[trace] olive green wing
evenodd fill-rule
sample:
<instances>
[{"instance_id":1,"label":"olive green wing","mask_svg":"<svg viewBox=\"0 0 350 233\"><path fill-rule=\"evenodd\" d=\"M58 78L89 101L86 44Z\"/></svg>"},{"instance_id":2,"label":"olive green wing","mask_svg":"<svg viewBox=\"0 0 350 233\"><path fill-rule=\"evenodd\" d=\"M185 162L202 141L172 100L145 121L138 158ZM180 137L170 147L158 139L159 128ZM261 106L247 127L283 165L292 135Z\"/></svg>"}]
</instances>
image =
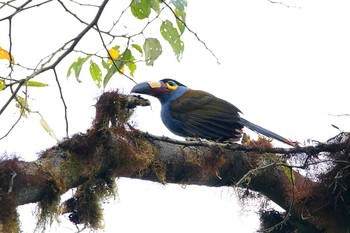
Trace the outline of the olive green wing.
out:
<instances>
[{"instance_id":1,"label":"olive green wing","mask_svg":"<svg viewBox=\"0 0 350 233\"><path fill-rule=\"evenodd\" d=\"M180 121L181 123L182 130L193 137L197 137L220 141L230 139L230 138L237 139L241 136L242 125L238 123L240 110L230 103L222 99L216 97L204 91L190 90L170 104L171 116Z\"/></svg>"}]
</instances>

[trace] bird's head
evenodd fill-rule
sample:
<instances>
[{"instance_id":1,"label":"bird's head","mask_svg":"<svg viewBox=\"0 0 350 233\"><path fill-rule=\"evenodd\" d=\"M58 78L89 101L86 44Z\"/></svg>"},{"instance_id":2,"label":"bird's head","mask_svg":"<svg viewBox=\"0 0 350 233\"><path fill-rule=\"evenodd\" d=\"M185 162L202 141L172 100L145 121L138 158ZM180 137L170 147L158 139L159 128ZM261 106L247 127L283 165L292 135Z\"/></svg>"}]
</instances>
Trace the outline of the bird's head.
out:
<instances>
[{"instance_id":1,"label":"bird's head","mask_svg":"<svg viewBox=\"0 0 350 233\"><path fill-rule=\"evenodd\" d=\"M184 85L177 81L170 79L163 79L159 81L155 81L143 82L136 85L132 88L131 93L145 94L148 95L153 96L159 99L161 102L171 96L174 96L174 94L182 94L189 89Z\"/></svg>"}]
</instances>

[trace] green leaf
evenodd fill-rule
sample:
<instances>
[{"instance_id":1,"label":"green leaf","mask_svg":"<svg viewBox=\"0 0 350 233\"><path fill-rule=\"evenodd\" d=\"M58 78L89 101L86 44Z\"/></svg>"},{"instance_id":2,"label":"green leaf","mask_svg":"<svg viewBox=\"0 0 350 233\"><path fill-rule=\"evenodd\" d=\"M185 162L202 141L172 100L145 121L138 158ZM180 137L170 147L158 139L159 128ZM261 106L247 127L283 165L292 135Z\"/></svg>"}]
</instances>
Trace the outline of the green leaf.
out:
<instances>
[{"instance_id":1,"label":"green leaf","mask_svg":"<svg viewBox=\"0 0 350 233\"><path fill-rule=\"evenodd\" d=\"M118 45L115 46L111 48L114 49L118 51L119 51L120 46Z\"/></svg>"},{"instance_id":2,"label":"green leaf","mask_svg":"<svg viewBox=\"0 0 350 233\"><path fill-rule=\"evenodd\" d=\"M174 6L182 11L184 11L184 10L187 5L187 1L185 0L171 0L171 2Z\"/></svg>"},{"instance_id":3,"label":"green leaf","mask_svg":"<svg viewBox=\"0 0 350 233\"><path fill-rule=\"evenodd\" d=\"M72 62L72 64L69 68L67 74L67 79L71 74L72 70L74 70L75 75L77 82L81 82L81 80L79 80L79 77L82 67L84 64L91 56L88 56L84 58L79 57L73 64Z\"/></svg>"},{"instance_id":4,"label":"green leaf","mask_svg":"<svg viewBox=\"0 0 350 233\"><path fill-rule=\"evenodd\" d=\"M101 76L102 78L102 73L100 68L96 63L91 60L90 61L90 65L89 69L91 76L93 80L99 89L101 86L102 79Z\"/></svg>"},{"instance_id":5,"label":"green leaf","mask_svg":"<svg viewBox=\"0 0 350 233\"><path fill-rule=\"evenodd\" d=\"M180 36L177 30L169 20L167 20L163 22L160 28L161 33L164 39L167 40L172 47L176 57L179 62L181 60L184 49L184 43L181 41Z\"/></svg>"},{"instance_id":6,"label":"green leaf","mask_svg":"<svg viewBox=\"0 0 350 233\"><path fill-rule=\"evenodd\" d=\"M121 56L120 59L123 63L122 65L126 65L130 71L130 74L133 78L136 68L137 68L135 63L132 61L135 61L135 59L133 55L132 56L132 51L130 49L126 49ZM121 65L120 67L122 67Z\"/></svg>"},{"instance_id":7,"label":"green leaf","mask_svg":"<svg viewBox=\"0 0 350 233\"><path fill-rule=\"evenodd\" d=\"M122 68L124 64L121 60L124 54L124 53L116 60L114 60L114 64L111 65L107 70L107 74L104 76L103 81L103 87L105 88L112 77L113 75L119 71L118 69L120 69ZM118 68L117 70L117 66Z\"/></svg>"},{"instance_id":8,"label":"green leaf","mask_svg":"<svg viewBox=\"0 0 350 233\"><path fill-rule=\"evenodd\" d=\"M120 59L120 61L124 62L124 63L128 61L134 61L135 59L132 55L132 54L131 50L127 48L121 55L119 59Z\"/></svg>"},{"instance_id":9,"label":"green leaf","mask_svg":"<svg viewBox=\"0 0 350 233\"><path fill-rule=\"evenodd\" d=\"M129 62L127 62L126 65L130 71L130 75L133 77L134 77L134 73L137 67L135 63Z\"/></svg>"},{"instance_id":10,"label":"green leaf","mask_svg":"<svg viewBox=\"0 0 350 233\"><path fill-rule=\"evenodd\" d=\"M6 84L5 80L1 79L0 80L0 91L1 91L5 88Z\"/></svg>"},{"instance_id":11,"label":"green leaf","mask_svg":"<svg viewBox=\"0 0 350 233\"><path fill-rule=\"evenodd\" d=\"M45 87L49 85L47 84L35 81L27 81L25 85L33 87Z\"/></svg>"},{"instance_id":12,"label":"green leaf","mask_svg":"<svg viewBox=\"0 0 350 233\"><path fill-rule=\"evenodd\" d=\"M127 48L118 58L119 59L114 60L115 65L113 64L108 68L107 69L107 73L103 79L103 84L104 88L105 88L112 77L115 73L122 71L125 64L129 68L130 72L130 75L133 76L136 69L136 64L134 64L135 59L133 55L131 50ZM118 70L117 68L118 66Z\"/></svg>"},{"instance_id":13,"label":"green leaf","mask_svg":"<svg viewBox=\"0 0 350 233\"><path fill-rule=\"evenodd\" d=\"M150 14L151 13L151 9L148 3L148 0L133 0L131 4L131 11L134 16L138 19L143 19L147 18Z\"/></svg>"},{"instance_id":14,"label":"green leaf","mask_svg":"<svg viewBox=\"0 0 350 233\"><path fill-rule=\"evenodd\" d=\"M143 49L145 53L146 65L151 66L155 65L154 64L154 62L162 53L162 48L160 42L155 38L147 38L144 43L143 45Z\"/></svg>"},{"instance_id":15,"label":"green leaf","mask_svg":"<svg viewBox=\"0 0 350 233\"><path fill-rule=\"evenodd\" d=\"M140 45L136 44L132 44L132 47L136 49L137 51L141 53L141 55L143 55L143 51Z\"/></svg>"},{"instance_id":16,"label":"green leaf","mask_svg":"<svg viewBox=\"0 0 350 233\"><path fill-rule=\"evenodd\" d=\"M58 139L55 134L51 127L48 124L44 119L45 118L41 118L40 121L41 126L42 126L47 133L57 141L58 141Z\"/></svg>"},{"instance_id":17,"label":"green leaf","mask_svg":"<svg viewBox=\"0 0 350 233\"><path fill-rule=\"evenodd\" d=\"M118 70L115 65L113 65L108 69L107 73L103 79L103 85L104 89L106 87L108 83L111 78ZM115 63L118 64L118 62Z\"/></svg>"},{"instance_id":18,"label":"green leaf","mask_svg":"<svg viewBox=\"0 0 350 233\"><path fill-rule=\"evenodd\" d=\"M27 112L29 111L27 111L29 107L29 105L25 98L22 97L18 95L16 96L17 104L16 102L16 107L20 109L20 112L21 116L26 117L27 117Z\"/></svg>"},{"instance_id":19,"label":"green leaf","mask_svg":"<svg viewBox=\"0 0 350 233\"><path fill-rule=\"evenodd\" d=\"M111 64L102 59L102 62L101 63L103 67L104 68L108 70L110 68Z\"/></svg>"},{"instance_id":20,"label":"green leaf","mask_svg":"<svg viewBox=\"0 0 350 233\"><path fill-rule=\"evenodd\" d=\"M181 21L177 19L176 18L176 22L180 32L180 34L184 34L183 33L185 29L185 27L184 23L186 22L186 13L183 11L177 8L176 8L174 12L175 12L176 16L181 19Z\"/></svg>"},{"instance_id":21,"label":"green leaf","mask_svg":"<svg viewBox=\"0 0 350 233\"><path fill-rule=\"evenodd\" d=\"M158 0L148 0L148 3L153 10L157 13L159 14L160 12L160 3L159 5L160 1Z\"/></svg>"}]
</instances>

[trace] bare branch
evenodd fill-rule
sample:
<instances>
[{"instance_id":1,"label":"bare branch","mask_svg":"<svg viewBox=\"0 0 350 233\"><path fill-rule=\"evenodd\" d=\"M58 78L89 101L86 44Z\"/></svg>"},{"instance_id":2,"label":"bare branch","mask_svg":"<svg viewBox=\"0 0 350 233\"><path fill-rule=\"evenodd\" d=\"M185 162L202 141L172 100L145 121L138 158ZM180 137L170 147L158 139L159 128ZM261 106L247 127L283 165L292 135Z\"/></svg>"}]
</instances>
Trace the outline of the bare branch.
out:
<instances>
[{"instance_id":1,"label":"bare branch","mask_svg":"<svg viewBox=\"0 0 350 233\"><path fill-rule=\"evenodd\" d=\"M20 114L17 119L12 125L8 131L2 136L0 137L0 141L1 140L8 136L14 128L18 123L22 117L22 115Z\"/></svg>"},{"instance_id":2,"label":"bare branch","mask_svg":"<svg viewBox=\"0 0 350 233\"><path fill-rule=\"evenodd\" d=\"M341 117L346 116L346 117L350 116L350 114L328 114L331 116Z\"/></svg>"},{"instance_id":3,"label":"bare branch","mask_svg":"<svg viewBox=\"0 0 350 233\"><path fill-rule=\"evenodd\" d=\"M55 68L53 69L56 81L59 91L61 100L64 107L64 116L66 127L66 137L68 137L69 133L68 135L69 130L68 115L67 109L68 109L64 98L63 95L62 89L59 81L57 73Z\"/></svg>"},{"instance_id":4,"label":"bare branch","mask_svg":"<svg viewBox=\"0 0 350 233\"><path fill-rule=\"evenodd\" d=\"M268 0L270 3L274 4L278 4L288 8L297 8L298 9L302 7L298 6L292 6L287 4L282 1L278 1Z\"/></svg>"},{"instance_id":5,"label":"bare branch","mask_svg":"<svg viewBox=\"0 0 350 233\"><path fill-rule=\"evenodd\" d=\"M19 80L18 85L14 91L11 96L4 105L1 109L0 112L0 116L3 112L14 98L15 98L18 92L23 85L26 81L25 79L21 79L23 80Z\"/></svg>"},{"instance_id":6,"label":"bare branch","mask_svg":"<svg viewBox=\"0 0 350 233\"><path fill-rule=\"evenodd\" d=\"M28 0L20 6L18 7L16 7L16 11L10 15L6 17L0 19L0 21L9 20L10 20L17 14L22 11L25 7L27 5L31 2L32 2L32 0Z\"/></svg>"}]
</instances>

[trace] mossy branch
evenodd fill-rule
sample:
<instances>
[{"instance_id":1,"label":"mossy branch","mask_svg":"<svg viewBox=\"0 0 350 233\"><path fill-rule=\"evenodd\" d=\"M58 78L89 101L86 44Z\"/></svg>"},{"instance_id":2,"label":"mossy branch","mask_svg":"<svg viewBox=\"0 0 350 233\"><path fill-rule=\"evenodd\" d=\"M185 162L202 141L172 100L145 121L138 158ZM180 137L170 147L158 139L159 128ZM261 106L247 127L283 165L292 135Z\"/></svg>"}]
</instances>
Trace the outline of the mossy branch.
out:
<instances>
[{"instance_id":1,"label":"mossy branch","mask_svg":"<svg viewBox=\"0 0 350 233\"><path fill-rule=\"evenodd\" d=\"M334 213L330 199L340 201L349 201L345 198L339 199L339 191L333 196L331 190L344 186L345 171L341 177L338 171L344 171L345 167L337 163L338 169L336 184L326 186L325 183L313 181L297 172L286 172L285 167L289 165L278 155L271 153L273 149L267 141L259 142L262 146L256 146L252 144L245 150L241 145L235 150L233 145L228 146L212 142L182 142L151 136L132 128L127 122L135 107L140 105L145 106L149 105L149 101L137 96L130 96L122 95L117 92L109 92L102 95L96 105L96 117L91 128L85 133L77 134L60 142L55 146L42 152L39 159L31 162L21 161L16 158L3 160L0 164L0 207L10 210L6 212L0 211L0 225L5 230L16 220L15 206L38 202L42 208L41 220L49 217L53 214L71 212L71 221L75 223L81 223L90 228L99 228L101 213L99 204L102 199L114 195L114 177L126 177L153 181L163 183L190 184L220 187L225 186L234 186L238 182L241 188L245 188L259 192L285 209L290 211L292 218L310 232L315 232L316 227L326 229L332 227L337 230L341 230L348 225ZM59 208L59 196L73 188L78 189L72 198ZM349 152L344 146L337 153L337 159L346 160ZM339 145L349 143L349 139L340 141ZM325 194L328 190L329 195L319 195L321 189ZM90 208L86 208L86 202L91 203ZM40 223L46 224L47 220Z\"/></svg>"}]
</instances>

